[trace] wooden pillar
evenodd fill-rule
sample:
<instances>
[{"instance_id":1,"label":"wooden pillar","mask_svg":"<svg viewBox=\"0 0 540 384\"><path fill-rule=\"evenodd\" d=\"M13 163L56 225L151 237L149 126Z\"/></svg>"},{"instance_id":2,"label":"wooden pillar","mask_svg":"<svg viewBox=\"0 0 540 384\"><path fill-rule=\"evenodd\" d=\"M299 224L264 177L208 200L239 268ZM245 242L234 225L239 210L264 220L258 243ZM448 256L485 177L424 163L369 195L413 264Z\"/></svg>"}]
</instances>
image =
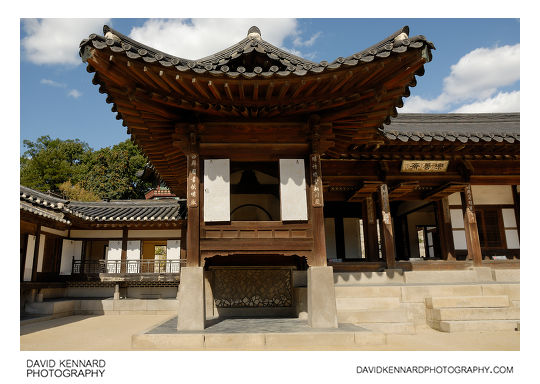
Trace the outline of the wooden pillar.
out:
<instances>
[{"instance_id":1,"label":"wooden pillar","mask_svg":"<svg viewBox=\"0 0 540 384\"><path fill-rule=\"evenodd\" d=\"M40 245L41 225L38 224L36 227L35 236L34 254L33 257L32 270L31 281L36 281L37 279L37 268L39 252Z\"/></svg>"},{"instance_id":2,"label":"wooden pillar","mask_svg":"<svg viewBox=\"0 0 540 384\"><path fill-rule=\"evenodd\" d=\"M453 238L449 207L448 200L446 197L436 202L437 221L440 237L441 251L441 255L442 259L450 261L455 261L455 252Z\"/></svg>"},{"instance_id":3,"label":"wooden pillar","mask_svg":"<svg viewBox=\"0 0 540 384\"><path fill-rule=\"evenodd\" d=\"M364 234L367 260L371 262L375 262L379 261L379 250L377 230L377 226L375 206L372 196L366 198L364 206L365 208L365 212L364 216L366 225L364 225Z\"/></svg>"},{"instance_id":4,"label":"wooden pillar","mask_svg":"<svg viewBox=\"0 0 540 384\"><path fill-rule=\"evenodd\" d=\"M389 201L388 188L386 184L381 184L378 189L382 222L381 221L382 233L382 239L387 269L391 269L395 268L395 249L393 228Z\"/></svg>"},{"instance_id":5,"label":"wooden pillar","mask_svg":"<svg viewBox=\"0 0 540 384\"><path fill-rule=\"evenodd\" d=\"M467 259L473 259L473 266L480 266L482 263L482 258L480 242L476 216L475 214L471 187L469 183L465 188L463 193L461 192L462 205L464 217L465 234L468 253Z\"/></svg>"},{"instance_id":6,"label":"wooden pillar","mask_svg":"<svg viewBox=\"0 0 540 384\"><path fill-rule=\"evenodd\" d=\"M187 257L187 249L186 245L187 235L187 222L183 221L181 225L181 230L180 251L180 259L184 261Z\"/></svg>"},{"instance_id":7,"label":"wooden pillar","mask_svg":"<svg viewBox=\"0 0 540 384\"><path fill-rule=\"evenodd\" d=\"M312 266L327 266L327 261L324 220L323 208L324 204L323 196L321 172L320 160L320 156L317 152L310 155L310 167L311 181L310 185L311 201L311 216L313 229L314 247L313 249Z\"/></svg>"},{"instance_id":8,"label":"wooden pillar","mask_svg":"<svg viewBox=\"0 0 540 384\"><path fill-rule=\"evenodd\" d=\"M21 264L20 273L20 281L23 282L24 280L24 273L26 262L26 255L28 244L28 240L29 236L25 233L20 236L22 240L22 242L20 250L21 253L20 258L20 266Z\"/></svg>"},{"instance_id":9,"label":"wooden pillar","mask_svg":"<svg viewBox=\"0 0 540 384\"><path fill-rule=\"evenodd\" d=\"M319 126L320 118L317 116L311 116L308 123L311 133L311 148L312 152L310 156L309 166L310 194L311 216L313 231L314 245L313 249L312 266L327 266L326 241L324 221L324 206L323 189L320 156L320 124Z\"/></svg>"},{"instance_id":10,"label":"wooden pillar","mask_svg":"<svg viewBox=\"0 0 540 384\"><path fill-rule=\"evenodd\" d=\"M121 261L121 270L120 268L121 273L126 273L127 271L126 265L127 263L127 249L128 235L128 231L127 227L123 227L122 230L122 240Z\"/></svg>"},{"instance_id":11,"label":"wooden pillar","mask_svg":"<svg viewBox=\"0 0 540 384\"><path fill-rule=\"evenodd\" d=\"M200 266L200 166L199 149L196 134L191 131L189 150L187 157L188 172L187 177L187 202L188 210L187 214L186 257L187 260L186 265L189 267L196 267Z\"/></svg>"},{"instance_id":12,"label":"wooden pillar","mask_svg":"<svg viewBox=\"0 0 540 384\"><path fill-rule=\"evenodd\" d=\"M518 186L516 185L512 185L512 189L514 205L514 209L517 227L518 232L518 236L520 236L520 195L518 191Z\"/></svg>"}]
</instances>

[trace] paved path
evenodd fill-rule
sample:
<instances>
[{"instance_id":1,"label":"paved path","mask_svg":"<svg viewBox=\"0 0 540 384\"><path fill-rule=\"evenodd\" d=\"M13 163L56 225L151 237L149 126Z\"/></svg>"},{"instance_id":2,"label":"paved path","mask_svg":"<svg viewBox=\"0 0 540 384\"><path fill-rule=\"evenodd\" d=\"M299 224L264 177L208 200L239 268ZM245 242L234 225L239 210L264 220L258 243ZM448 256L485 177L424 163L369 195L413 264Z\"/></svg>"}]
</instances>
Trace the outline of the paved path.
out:
<instances>
[{"instance_id":1,"label":"paved path","mask_svg":"<svg viewBox=\"0 0 540 384\"><path fill-rule=\"evenodd\" d=\"M21 350L131 350L131 335L144 331L169 319L171 315L129 315L85 316L79 315L45 321L21 326ZM520 332L492 332L442 333L426 327L418 330L416 335L387 335L387 345L356 346L346 349L365 350L515 350L520 350ZM317 350L331 350L336 348L317 348ZM228 330L234 332L232 328Z\"/></svg>"}]
</instances>

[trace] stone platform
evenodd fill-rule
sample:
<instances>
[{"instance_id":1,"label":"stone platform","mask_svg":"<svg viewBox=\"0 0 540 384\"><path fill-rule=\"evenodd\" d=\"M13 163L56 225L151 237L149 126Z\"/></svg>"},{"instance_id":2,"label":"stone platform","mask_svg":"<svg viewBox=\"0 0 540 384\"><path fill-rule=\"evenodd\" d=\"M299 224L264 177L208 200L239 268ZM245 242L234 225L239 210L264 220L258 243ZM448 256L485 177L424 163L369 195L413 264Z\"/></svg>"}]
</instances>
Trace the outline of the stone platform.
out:
<instances>
[{"instance_id":1,"label":"stone platform","mask_svg":"<svg viewBox=\"0 0 540 384\"><path fill-rule=\"evenodd\" d=\"M242 318L216 319L207 321L206 328L202 331L176 331L177 317L175 316L157 326L132 336L132 348L148 350L156 349L185 350L246 350L315 349L319 347L333 347L337 350L354 348L355 346L378 345L386 345L386 335L381 332L372 332L365 328L346 323L339 324L338 328L313 328L308 325L307 321L296 318Z\"/></svg>"}]
</instances>

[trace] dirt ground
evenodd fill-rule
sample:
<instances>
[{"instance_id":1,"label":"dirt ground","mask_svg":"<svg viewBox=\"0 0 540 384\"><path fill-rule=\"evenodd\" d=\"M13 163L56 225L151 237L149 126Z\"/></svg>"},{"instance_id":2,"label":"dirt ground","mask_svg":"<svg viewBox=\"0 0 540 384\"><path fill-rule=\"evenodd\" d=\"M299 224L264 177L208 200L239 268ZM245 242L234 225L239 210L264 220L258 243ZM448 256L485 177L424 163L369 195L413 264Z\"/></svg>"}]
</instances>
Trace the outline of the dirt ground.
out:
<instances>
[{"instance_id":1,"label":"dirt ground","mask_svg":"<svg viewBox=\"0 0 540 384\"><path fill-rule=\"evenodd\" d=\"M91 316L78 315L21 325L20 331L20 349L24 351L85 350L131 350L131 336L166 321L171 315L125 315ZM387 345L354 346L353 350L443 350L491 350L508 351L520 349L520 332L486 332L448 333L439 332L427 327L418 330L416 335L387 335ZM316 350L332 350L336 347L327 348L321 347ZM348 347L341 350L352 350Z\"/></svg>"}]
</instances>

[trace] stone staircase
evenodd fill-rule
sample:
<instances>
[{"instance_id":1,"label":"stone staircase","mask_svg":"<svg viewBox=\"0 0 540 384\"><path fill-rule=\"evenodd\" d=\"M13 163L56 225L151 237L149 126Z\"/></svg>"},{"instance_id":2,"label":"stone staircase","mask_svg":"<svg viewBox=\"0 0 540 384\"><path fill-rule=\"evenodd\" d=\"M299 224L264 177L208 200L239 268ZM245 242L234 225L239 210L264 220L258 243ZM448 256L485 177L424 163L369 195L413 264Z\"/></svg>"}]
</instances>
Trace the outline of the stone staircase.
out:
<instances>
[{"instance_id":1,"label":"stone staircase","mask_svg":"<svg viewBox=\"0 0 540 384\"><path fill-rule=\"evenodd\" d=\"M426 297L425 301L426 309L426 319L429 326L436 330L444 332L461 332L504 331L519 330L520 315L519 306L512 303L507 295L495 295L493 296L464 296L442 297Z\"/></svg>"},{"instance_id":2,"label":"stone staircase","mask_svg":"<svg viewBox=\"0 0 540 384\"><path fill-rule=\"evenodd\" d=\"M375 332L380 332L388 334L415 334L415 327L409 316L407 309L402 304L400 300L399 287L387 286L361 286L345 285L335 287L338 322L343 323L351 323Z\"/></svg>"}]
</instances>

